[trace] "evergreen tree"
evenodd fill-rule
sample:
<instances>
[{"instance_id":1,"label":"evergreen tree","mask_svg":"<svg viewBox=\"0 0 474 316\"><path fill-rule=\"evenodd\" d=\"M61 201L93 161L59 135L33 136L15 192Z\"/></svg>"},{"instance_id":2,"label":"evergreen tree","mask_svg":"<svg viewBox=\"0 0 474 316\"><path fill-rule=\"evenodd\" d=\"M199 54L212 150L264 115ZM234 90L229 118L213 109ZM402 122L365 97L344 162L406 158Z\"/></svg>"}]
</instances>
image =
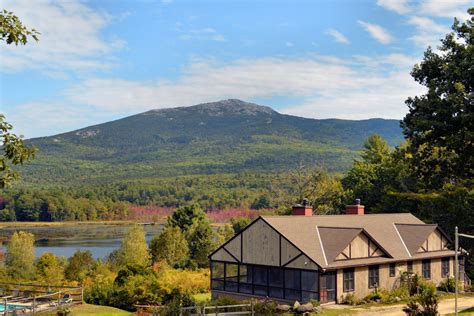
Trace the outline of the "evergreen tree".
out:
<instances>
[{"instance_id":1,"label":"evergreen tree","mask_svg":"<svg viewBox=\"0 0 474 316\"><path fill-rule=\"evenodd\" d=\"M208 255L215 249L216 245L216 236L210 225L209 220L203 219L205 220L194 220L192 224L186 232L186 237L189 243L190 259L199 267L207 267L209 262L208 261Z\"/></svg>"},{"instance_id":2,"label":"evergreen tree","mask_svg":"<svg viewBox=\"0 0 474 316\"><path fill-rule=\"evenodd\" d=\"M205 219L205 214L199 205L195 204L179 207L172 215L172 216L168 218L168 225L178 227L183 232L187 231L194 221L200 221Z\"/></svg>"}]
</instances>

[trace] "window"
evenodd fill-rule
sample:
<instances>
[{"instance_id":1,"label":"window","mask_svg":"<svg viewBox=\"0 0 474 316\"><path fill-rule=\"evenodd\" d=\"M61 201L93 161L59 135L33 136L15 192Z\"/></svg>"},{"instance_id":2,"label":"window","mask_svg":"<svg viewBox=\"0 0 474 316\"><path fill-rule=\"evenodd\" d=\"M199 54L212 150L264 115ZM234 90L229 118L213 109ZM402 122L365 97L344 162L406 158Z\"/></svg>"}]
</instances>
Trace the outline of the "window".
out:
<instances>
[{"instance_id":1,"label":"window","mask_svg":"<svg viewBox=\"0 0 474 316\"><path fill-rule=\"evenodd\" d=\"M423 278L428 279L432 278L431 277L431 261L428 259L422 261L422 272Z\"/></svg>"},{"instance_id":2,"label":"window","mask_svg":"<svg viewBox=\"0 0 474 316\"><path fill-rule=\"evenodd\" d=\"M396 273L396 265L395 263L391 263L389 267L389 276L391 277L395 277Z\"/></svg>"},{"instance_id":3,"label":"window","mask_svg":"<svg viewBox=\"0 0 474 316\"><path fill-rule=\"evenodd\" d=\"M368 282L369 288L379 287L379 266L377 265L372 265L374 266L369 266Z\"/></svg>"},{"instance_id":4,"label":"window","mask_svg":"<svg viewBox=\"0 0 474 316\"><path fill-rule=\"evenodd\" d=\"M408 261L407 264L407 272L413 272L413 263L412 261Z\"/></svg>"},{"instance_id":5,"label":"window","mask_svg":"<svg viewBox=\"0 0 474 316\"><path fill-rule=\"evenodd\" d=\"M258 265L249 265L226 262L211 261L211 286L212 290L249 294L279 299L296 300L304 300L315 299L320 300L320 291L320 273L317 271L293 269Z\"/></svg>"},{"instance_id":6,"label":"window","mask_svg":"<svg viewBox=\"0 0 474 316\"><path fill-rule=\"evenodd\" d=\"M354 268L346 268L348 269L343 269L343 291L346 292L354 291Z\"/></svg>"},{"instance_id":7,"label":"window","mask_svg":"<svg viewBox=\"0 0 474 316\"><path fill-rule=\"evenodd\" d=\"M442 258L441 276L444 277L448 277L450 273L450 259L448 258Z\"/></svg>"}]
</instances>

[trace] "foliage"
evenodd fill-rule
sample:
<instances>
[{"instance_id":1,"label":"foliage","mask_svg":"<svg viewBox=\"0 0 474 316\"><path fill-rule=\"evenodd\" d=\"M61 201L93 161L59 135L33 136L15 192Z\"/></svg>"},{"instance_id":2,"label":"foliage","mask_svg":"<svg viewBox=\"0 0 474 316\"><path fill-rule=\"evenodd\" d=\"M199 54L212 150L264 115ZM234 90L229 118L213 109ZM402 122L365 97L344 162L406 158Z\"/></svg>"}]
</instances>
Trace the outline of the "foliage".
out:
<instances>
[{"instance_id":1,"label":"foliage","mask_svg":"<svg viewBox=\"0 0 474 316\"><path fill-rule=\"evenodd\" d=\"M216 242L220 245L229 240L234 236L234 231L231 225L227 224L226 224L219 226L219 227L217 231L218 238L218 242Z\"/></svg>"},{"instance_id":2,"label":"foliage","mask_svg":"<svg viewBox=\"0 0 474 316\"><path fill-rule=\"evenodd\" d=\"M447 34L437 52L430 48L426 50L423 61L413 68L412 75L415 80L427 88L427 92L423 95L407 99L406 103L409 108L409 112L403 120L402 126L405 136L411 141L407 151L412 155L411 161L414 167L414 171L427 187L434 188L440 188L446 183L462 183L466 181L471 181L474 175L474 145L473 140L474 134L474 119L472 105L474 101L474 84L471 73L465 70L471 68L474 58L474 7L468 10L470 17L464 24L455 20L452 33Z\"/></svg>"},{"instance_id":3,"label":"foliage","mask_svg":"<svg viewBox=\"0 0 474 316\"><path fill-rule=\"evenodd\" d=\"M251 223L251 219L247 217L236 217L231 219L231 224L235 234L237 234L239 233L246 227Z\"/></svg>"},{"instance_id":4,"label":"foliage","mask_svg":"<svg viewBox=\"0 0 474 316\"><path fill-rule=\"evenodd\" d=\"M172 215L172 216L168 218L168 225L173 227L177 227L183 232L188 231L195 221L201 221L205 219L205 214L198 204L191 204L193 205L188 205L177 209Z\"/></svg>"},{"instance_id":5,"label":"foliage","mask_svg":"<svg viewBox=\"0 0 474 316\"><path fill-rule=\"evenodd\" d=\"M456 281L454 277L447 277L446 279L441 282L438 286L438 289L445 292L450 293L454 293L456 288Z\"/></svg>"},{"instance_id":6,"label":"foliage","mask_svg":"<svg viewBox=\"0 0 474 316\"><path fill-rule=\"evenodd\" d=\"M263 300L259 300L255 301L254 306L254 310L257 316L258 315L273 315L277 314L277 307L278 303L276 301L269 299L265 299Z\"/></svg>"},{"instance_id":7,"label":"foliage","mask_svg":"<svg viewBox=\"0 0 474 316\"><path fill-rule=\"evenodd\" d=\"M407 315L412 316L420 315L427 316L434 316L438 315L438 309L439 297L436 292L436 288L434 284L423 281L420 284L418 294L414 295L407 305L403 310Z\"/></svg>"},{"instance_id":8,"label":"foliage","mask_svg":"<svg viewBox=\"0 0 474 316\"><path fill-rule=\"evenodd\" d=\"M34 29L29 30L29 29L25 27L19 18L11 12L4 10L0 14L0 41L4 41L8 44L14 44L16 45L21 44L25 45L28 41L28 37L32 37L36 41L38 41L38 36L40 33Z\"/></svg>"},{"instance_id":9,"label":"foliage","mask_svg":"<svg viewBox=\"0 0 474 316\"><path fill-rule=\"evenodd\" d=\"M177 266L181 265L185 262L188 257L189 251L187 240L186 240L184 235L178 227L168 225L161 233L153 238L150 243L149 247L150 249L152 262L156 262L164 260L168 264L172 266Z\"/></svg>"},{"instance_id":10,"label":"foliage","mask_svg":"<svg viewBox=\"0 0 474 316\"><path fill-rule=\"evenodd\" d=\"M11 132L13 126L5 121L5 116L0 113L0 136L1 150L2 152L0 156L0 188L4 188L10 184L15 180L18 179L18 172L11 167L15 165L20 165L34 158L36 149L32 147L27 146L22 138ZM0 14L0 23L2 23L3 14ZM3 30L0 34L0 39L2 38ZM0 30L4 27L0 24Z\"/></svg>"},{"instance_id":11,"label":"foliage","mask_svg":"<svg viewBox=\"0 0 474 316\"><path fill-rule=\"evenodd\" d=\"M34 237L31 233L25 232L20 231L13 234L7 246L6 258L5 263L7 271L12 277L17 278L26 278L30 277L34 275L34 264L35 258Z\"/></svg>"},{"instance_id":12,"label":"foliage","mask_svg":"<svg viewBox=\"0 0 474 316\"><path fill-rule=\"evenodd\" d=\"M350 305L354 306L358 305L362 303L353 293L350 293L343 297L342 303Z\"/></svg>"},{"instance_id":13,"label":"foliage","mask_svg":"<svg viewBox=\"0 0 474 316\"><path fill-rule=\"evenodd\" d=\"M86 276L86 273L92 268L94 264L94 260L90 251L85 251L77 250L73 255L73 256L68 259L68 264L65 270L65 276L67 280L74 281L83 281Z\"/></svg>"},{"instance_id":14,"label":"foliage","mask_svg":"<svg viewBox=\"0 0 474 316\"><path fill-rule=\"evenodd\" d=\"M195 306L196 302L194 298L188 293L183 293L178 289L174 289L171 293L166 295L164 299L166 304L166 307L164 313L171 316L178 316L183 314L179 311L182 307L186 307Z\"/></svg>"},{"instance_id":15,"label":"foliage","mask_svg":"<svg viewBox=\"0 0 474 316\"><path fill-rule=\"evenodd\" d=\"M169 293L176 288L183 292L189 293L191 294L206 293L210 291L210 286L209 282L210 277L208 269L187 270L175 269L170 269L165 267L160 269L159 276L159 283L160 287L164 292Z\"/></svg>"},{"instance_id":16,"label":"foliage","mask_svg":"<svg viewBox=\"0 0 474 316\"><path fill-rule=\"evenodd\" d=\"M64 267L61 262L59 258L52 253L48 252L45 252L38 258L35 265L36 267L36 276L47 282L54 285L61 284L64 277Z\"/></svg>"},{"instance_id":17,"label":"foliage","mask_svg":"<svg viewBox=\"0 0 474 316\"><path fill-rule=\"evenodd\" d=\"M209 263L208 259L208 255L216 248L216 235L212 229L208 220L204 219L200 220L196 218L186 232L186 238L189 244L190 257L191 261L195 262L198 267L207 267Z\"/></svg>"},{"instance_id":18,"label":"foliage","mask_svg":"<svg viewBox=\"0 0 474 316\"><path fill-rule=\"evenodd\" d=\"M148 251L147 244L145 238L145 232L143 226L139 225L133 225L128 231L123 238L122 243L118 251L117 256L117 263L119 266L132 265L136 265L147 266L150 262L150 255Z\"/></svg>"}]
</instances>

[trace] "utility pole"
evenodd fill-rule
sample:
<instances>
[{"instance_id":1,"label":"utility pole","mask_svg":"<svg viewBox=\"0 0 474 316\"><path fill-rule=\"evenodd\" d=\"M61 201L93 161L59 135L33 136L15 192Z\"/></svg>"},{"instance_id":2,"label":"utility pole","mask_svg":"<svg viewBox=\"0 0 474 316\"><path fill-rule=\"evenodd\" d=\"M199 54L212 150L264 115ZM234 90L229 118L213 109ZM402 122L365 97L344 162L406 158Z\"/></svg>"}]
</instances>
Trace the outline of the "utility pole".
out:
<instances>
[{"instance_id":1,"label":"utility pole","mask_svg":"<svg viewBox=\"0 0 474 316\"><path fill-rule=\"evenodd\" d=\"M458 233L458 228L456 225L455 230L455 315L457 316L458 314L458 292L459 272L458 252L459 246L459 239L460 235L462 237L474 239L473 235L462 234Z\"/></svg>"}]
</instances>

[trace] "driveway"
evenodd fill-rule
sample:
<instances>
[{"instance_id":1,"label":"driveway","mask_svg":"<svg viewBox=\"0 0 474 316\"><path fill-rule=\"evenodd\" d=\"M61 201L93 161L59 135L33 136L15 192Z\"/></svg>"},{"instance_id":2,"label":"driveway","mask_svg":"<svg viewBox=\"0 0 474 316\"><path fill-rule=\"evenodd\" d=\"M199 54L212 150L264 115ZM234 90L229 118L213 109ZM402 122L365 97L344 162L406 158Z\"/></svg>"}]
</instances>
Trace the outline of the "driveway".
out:
<instances>
[{"instance_id":1,"label":"driveway","mask_svg":"<svg viewBox=\"0 0 474 316\"><path fill-rule=\"evenodd\" d=\"M355 308L351 309L360 312L357 314L369 315L400 316L406 315L402 310L405 305L393 305L391 306L378 307L362 308ZM441 315L446 315L454 312L454 297L449 299L445 299L440 302L438 309ZM464 296L458 298L458 311L460 311L474 306L474 296Z\"/></svg>"}]
</instances>

